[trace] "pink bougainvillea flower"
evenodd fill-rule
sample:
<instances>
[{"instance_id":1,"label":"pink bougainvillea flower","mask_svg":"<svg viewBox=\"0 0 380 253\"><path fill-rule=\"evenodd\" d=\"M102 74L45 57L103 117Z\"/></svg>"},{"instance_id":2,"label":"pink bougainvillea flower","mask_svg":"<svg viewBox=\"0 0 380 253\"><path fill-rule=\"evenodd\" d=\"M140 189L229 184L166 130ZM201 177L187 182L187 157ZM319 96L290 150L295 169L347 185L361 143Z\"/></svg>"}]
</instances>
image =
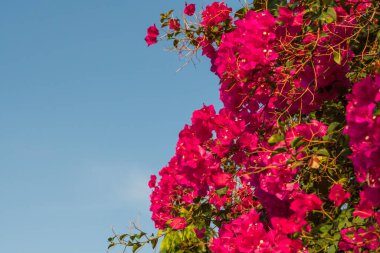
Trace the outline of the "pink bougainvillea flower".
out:
<instances>
[{"instance_id":1,"label":"pink bougainvillea flower","mask_svg":"<svg viewBox=\"0 0 380 253\"><path fill-rule=\"evenodd\" d=\"M224 224L219 231L219 237L213 240L210 246L211 251L215 253L242 253L265 252L299 252L302 248L302 242L298 239L291 239L285 234L281 230L273 229L267 232L264 227L264 226L259 220L260 214L253 209L248 213L243 215L229 223Z\"/></svg>"},{"instance_id":2,"label":"pink bougainvillea flower","mask_svg":"<svg viewBox=\"0 0 380 253\"><path fill-rule=\"evenodd\" d=\"M371 226L367 228L360 228L356 230L353 228L346 228L341 230L341 235L342 237L338 247L342 250L353 252L350 250L354 249L353 253L354 252L360 252L363 248L367 248L371 250L376 250L380 245L379 237L374 226ZM371 251L369 252L375 252Z\"/></svg>"},{"instance_id":3,"label":"pink bougainvillea flower","mask_svg":"<svg viewBox=\"0 0 380 253\"><path fill-rule=\"evenodd\" d=\"M276 217L271 218L271 222L273 227L283 233L287 234L291 234L300 231L302 227L306 225L307 221L295 214L288 218Z\"/></svg>"},{"instance_id":4,"label":"pink bougainvillea flower","mask_svg":"<svg viewBox=\"0 0 380 253\"><path fill-rule=\"evenodd\" d=\"M266 233L263 224L259 220L260 213L259 215L253 208L248 214L242 215L238 218L232 221L231 223L225 224L220 228L219 234L219 238L215 238L212 243L210 247L211 251L215 253L222 253L229 252L233 253L238 252L253 252L251 251L243 250L243 248L250 249L256 248L254 247L260 244L260 241Z\"/></svg>"},{"instance_id":5,"label":"pink bougainvillea flower","mask_svg":"<svg viewBox=\"0 0 380 253\"><path fill-rule=\"evenodd\" d=\"M157 175L156 177L156 175L152 175L150 176L150 180L148 184L148 185L150 188L154 188L156 184Z\"/></svg>"},{"instance_id":6,"label":"pink bougainvillea flower","mask_svg":"<svg viewBox=\"0 0 380 253\"><path fill-rule=\"evenodd\" d=\"M175 217L177 218L174 218L170 224L170 226L174 229L180 230L185 228L187 224L185 218L179 217Z\"/></svg>"},{"instance_id":7,"label":"pink bougainvillea flower","mask_svg":"<svg viewBox=\"0 0 380 253\"><path fill-rule=\"evenodd\" d=\"M375 211L380 205L380 188L366 187L360 193L360 200L359 204L355 207L354 216L358 216L362 218L367 218L372 217L375 213L374 209Z\"/></svg>"},{"instance_id":8,"label":"pink bougainvillea flower","mask_svg":"<svg viewBox=\"0 0 380 253\"><path fill-rule=\"evenodd\" d=\"M159 34L158 28L157 30L155 23L154 25L149 27L147 30L147 34L145 38L145 40L148 45L149 46L157 43L157 37Z\"/></svg>"},{"instance_id":9,"label":"pink bougainvillea flower","mask_svg":"<svg viewBox=\"0 0 380 253\"><path fill-rule=\"evenodd\" d=\"M201 239L202 238L204 238L205 234L205 229L204 228L202 229L196 229L195 227L194 232L195 232L197 237Z\"/></svg>"},{"instance_id":10,"label":"pink bougainvillea flower","mask_svg":"<svg viewBox=\"0 0 380 253\"><path fill-rule=\"evenodd\" d=\"M185 229L193 217L180 217L181 208L195 208L219 223L214 238L208 237L210 230L207 224L192 224L197 237L207 241L212 253L299 252L308 252L309 239L297 236L293 233L319 234L319 226L325 223L325 218L339 219L341 210L330 210L331 205L354 207L353 215L366 220L366 225L358 227L352 221L352 227L332 228L331 234L342 233L339 244L340 250L378 249L380 241L378 237L380 218L380 124L379 110L380 102L380 76L371 75L353 86L352 94L347 96L346 119L347 126L345 132L348 136L353 166L346 166L355 173L355 180L361 185L360 190L351 186L351 181L340 180L353 173L344 173L337 179L348 183L341 185L329 180L328 184L315 184L315 191L297 181L305 171L319 174L324 164L330 164L331 159L324 159L316 153L324 144L326 148L340 148L340 142L330 145L332 135L326 120L317 113L307 116L310 112L320 110L325 102L343 98L352 86L347 77L348 63L354 55L345 39L352 34L356 21L349 18L345 10L339 7L330 7L328 11L336 16L334 22L322 24L323 37L319 32L307 32L303 29L310 21L302 4L294 8L287 6L279 7L277 16L268 11L250 10L242 16L233 17L231 10L223 1L209 4L202 13L201 20L195 25L200 33L190 31L195 47L211 60L211 69L220 79L220 97L224 107L218 112L211 106L206 106L194 112L188 125L180 132L175 154L167 166L159 172L160 182L152 175L148 186L152 188L151 201L152 218L158 229ZM304 44L290 64L282 65L287 45ZM184 32L178 18L168 18L169 35ZM148 29L146 40L149 45L156 43L159 31L153 26ZM315 47L315 56L300 69L296 70L308 52L308 45ZM195 4L185 3L184 15L191 16L195 14ZM339 64L331 51L332 47L339 50ZM360 198L359 203L349 195L358 193ZM212 214L203 209L203 205L213 208ZM319 210L327 215L312 214ZM340 115L336 120L344 124ZM331 156L337 153L328 150Z\"/></svg>"},{"instance_id":11,"label":"pink bougainvillea flower","mask_svg":"<svg viewBox=\"0 0 380 253\"><path fill-rule=\"evenodd\" d=\"M354 167L356 178L359 183L365 183L366 185L360 193L360 202L355 208L353 215L363 218L368 218L374 216L374 211L380 207L380 183L379 179L380 157L380 117L375 113L380 99L380 74L373 76L369 76L354 85L351 94L347 96L349 103L346 108L346 115L347 125L344 132L348 134L350 141L350 146L353 152L350 158L352 159Z\"/></svg>"},{"instance_id":12,"label":"pink bougainvillea flower","mask_svg":"<svg viewBox=\"0 0 380 253\"><path fill-rule=\"evenodd\" d=\"M189 15L187 16L192 16L195 12L195 4L189 4L185 3L184 14Z\"/></svg>"},{"instance_id":13,"label":"pink bougainvillea flower","mask_svg":"<svg viewBox=\"0 0 380 253\"><path fill-rule=\"evenodd\" d=\"M291 204L289 208L298 214L304 214L310 211L316 210L320 210L322 206L322 202L316 194L299 194Z\"/></svg>"},{"instance_id":14,"label":"pink bougainvillea flower","mask_svg":"<svg viewBox=\"0 0 380 253\"><path fill-rule=\"evenodd\" d=\"M211 175L211 180L215 185L216 189L217 188L225 187L228 183L230 181L231 175L228 173L219 173L215 175Z\"/></svg>"},{"instance_id":15,"label":"pink bougainvillea flower","mask_svg":"<svg viewBox=\"0 0 380 253\"><path fill-rule=\"evenodd\" d=\"M330 200L334 202L336 207L338 207L344 203L351 195L349 192L345 192L341 184L335 184L331 189L329 194L328 196Z\"/></svg>"},{"instance_id":16,"label":"pink bougainvillea flower","mask_svg":"<svg viewBox=\"0 0 380 253\"><path fill-rule=\"evenodd\" d=\"M219 3L220 2L215 2L210 5L208 5L204 11L202 13L202 17L203 21L200 24L206 27L214 26L218 24L227 20L231 20L230 14L232 10L232 9L227 7L223 2Z\"/></svg>"},{"instance_id":17,"label":"pink bougainvillea flower","mask_svg":"<svg viewBox=\"0 0 380 253\"><path fill-rule=\"evenodd\" d=\"M178 30L180 28L180 24L178 19L170 19L168 23L169 24L169 28L173 30Z\"/></svg>"}]
</instances>

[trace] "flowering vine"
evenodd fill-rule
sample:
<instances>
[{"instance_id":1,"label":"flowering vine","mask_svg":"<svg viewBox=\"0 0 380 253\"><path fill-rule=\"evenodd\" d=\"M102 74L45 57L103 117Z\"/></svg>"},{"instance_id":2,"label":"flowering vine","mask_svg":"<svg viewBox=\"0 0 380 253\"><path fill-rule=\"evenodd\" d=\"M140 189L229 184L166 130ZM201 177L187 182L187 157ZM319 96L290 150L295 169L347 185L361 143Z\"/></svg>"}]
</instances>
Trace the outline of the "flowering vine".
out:
<instances>
[{"instance_id":1,"label":"flowering vine","mask_svg":"<svg viewBox=\"0 0 380 253\"><path fill-rule=\"evenodd\" d=\"M380 30L380 3L375 0L327 0L281 1L256 0L235 11L224 2L215 2L206 6L199 14L197 5L185 3L182 19L174 16L174 10L161 14L160 24L163 34L160 38L156 25L149 27L145 40L149 46L161 39L172 41L172 47L187 58L199 53L210 59L211 69L220 79L219 93L223 106L217 113L211 104L193 112L190 125L185 125L179 136L174 156L163 169L149 181L152 218L159 233L150 237L141 231L133 235L126 234L110 237L110 247L120 244L135 251L149 242L155 249L158 239L162 237L160 252L243 252L378 252L380 248Z\"/></svg>"}]
</instances>

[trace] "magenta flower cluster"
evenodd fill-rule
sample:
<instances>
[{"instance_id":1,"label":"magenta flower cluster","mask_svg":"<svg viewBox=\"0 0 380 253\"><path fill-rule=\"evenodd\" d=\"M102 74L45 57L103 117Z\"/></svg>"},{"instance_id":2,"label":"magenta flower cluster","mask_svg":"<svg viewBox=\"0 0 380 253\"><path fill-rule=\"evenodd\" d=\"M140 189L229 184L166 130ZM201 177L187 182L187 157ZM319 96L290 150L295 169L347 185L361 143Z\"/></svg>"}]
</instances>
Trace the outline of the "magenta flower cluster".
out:
<instances>
[{"instance_id":1,"label":"magenta flower cluster","mask_svg":"<svg viewBox=\"0 0 380 253\"><path fill-rule=\"evenodd\" d=\"M375 218L380 225L380 212L378 211L380 207L380 109L380 74L374 77L368 77L353 86L352 94L348 97L349 103L347 106L347 124L345 131L350 138L350 145L353 152L351 156L354 166L355 173L357 181L364 185L360 193L360 200L353 215L363 218ZM374 226L370 226L357 231L348 228L342 231L343 240L340 244L341 248L345 250L353 249L357 250L365 246L370 249L377 250L380 246L379 235ZM348 233L355 233L352 237L347 236Z\"/></svg>"},{"instance_id":2,"label":"magenta flower cluster","mask_svg":"<svg viewBox=\"0 0 380 253\"><path fill-rule=\"evenodd\" d=\"M191 225L199 239L210 236L207 232L210 224L218 224L217 235L210 238L208 247L214 253L289 252L307 252L304 241L320 225L313 221L324 218L334 220L325 208L333 209L335 213L344 212L356 189L347 187L347 180L355 181L359 190L358 202L353 204L354 209L353 216L373 223L358 229L351 227L342 227L338 240L340 249L346 251L364 248L371 250L379 249L380 195L380 75L372 74L352 86L347 76L350 63L356 56L346 39L354 34L354 26L371 4L351 1L336 1L336 5L325 10L325 18L318 31L306 28L311 22L305 8L300 5L279 7L275 15L267 10L247 10L243 17L237 19L232 16L232 10L223 2L215 2L207 6L201 14L200 31L194 39L202 52L211 62L211 70L220 78L220 97L224 107L217 113L211 104L193 112L190 123L180 132L174 155L166 167L159 172L159 181L154 174L148 185L152 188L151 203L152 218L158 229L182 230ZM350 158L353 164L354 177L346 179L333 178L323 193L308 190L302 177L308 173L319 170L326 174L329 168L321 166L330 156L329 151L319 146L331 143L330 138L334 133L328 124L310 116L311 112L319 110L326 104L345 96L352 87L352 93L347 96L345 133L349 138ZM209 224L198 222L185 214L200 206L208 206ZM147 44L155 44L158 33L154 26L148 29ZM181 27L178 19L169 19L169 29L179 31ZM184 12L187 16L194 16L195 4L186 4ZM357 4L357 12L347 9L347 4ZM303 47L294 50L295 41Z\"/></svg>"}]
</instances>

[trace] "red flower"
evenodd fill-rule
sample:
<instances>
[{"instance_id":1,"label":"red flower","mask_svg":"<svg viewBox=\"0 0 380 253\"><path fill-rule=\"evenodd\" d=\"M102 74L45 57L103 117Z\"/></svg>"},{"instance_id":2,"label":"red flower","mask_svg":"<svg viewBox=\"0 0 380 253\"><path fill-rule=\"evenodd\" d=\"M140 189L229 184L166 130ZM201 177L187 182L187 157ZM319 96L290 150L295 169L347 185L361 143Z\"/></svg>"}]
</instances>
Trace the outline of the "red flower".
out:
<instances>
[{"instance_id":1,"label":"red flower","mask_svg":"<svg viewBox=\"0 0 380 253\"><path fill-rule=\"evenodd\" d=\"M295 214L293 214L293 215L287 218L279 217L275 217L271 218L271 222L274 228L275 229L285 234L291 234L297 232L299 232L302 228L304 226L307 224L307 221L303 218Z\"/></svg>"},{"instance_id":2,"label":"red flower","mask_svg":"<svg viewBox=\"0 0 380 253\"><path fill-rule=\"evenodd\" d=\"M169 28L173 30L176 30L180 28L180 24L178 20L176 19L170 19L168 23L169 24Z\"/></svg>"},{"instance_id":3,"label":"red flower","mask_svg":"<svg viewBox=\"0 0 380 253\"><path fill-rule=\"evenodd\" d=\"M360 201L358 205L354 208L356 209L353 214L354 216L358 216L364 219L372 216L375 214L375 210L380 206L380 188L370 187L365 187L360 193Z\"/></svg>"},{"instance_id":4,"label":"red flower","mask_svg":"<svg viewBox=\"0 0 380 253\"><path fill-rule=\"evenodd\" d=\"M228 15L231 13L232 9L227 7L222 1L222 3L214 2L214 3L206 7L206 8L202 13L202 17L203 21L200 24L207 27L214 26L229 19L231 20L231 17Z\"/></svg>"},{"instance_id":5,"label":"red flower","mask_svg":"<svg viewBox=\"0 0 380 253\"><path fill-rule=\"evenodd\" d=\"M185 219L181 217L177 217L175 218L174 218L170 224L170 226L174 229L180 230L185 228L187 224L186 223Z\"/></svg>"},{"instance_id":6,"label":"red flower","mask_svg":"<svg viewBox=\"0 0 380 253\"><path fill-rule=\"evenodd\" d=\"M345 192L343 189L341 184L335 184L331 189L328 197L329 197L330 200L334 202L337 207L338 207L342 204L351 196L349 192Z\"/></svg>"},{"instance_id":7,"label":"red flower","mask_svg":"<svg viewBox=\"0 0 380 253\"><path fill-rule=\"evenodd\" d=\"M152 175L150 176L150 180L148 184L148 185L150 188L154 188L156 184L156 179L157 179L156 175Z\"/></svg>"},{"instance_id":8,"label":"red flower","mask_svg":"<svg viewBox=\"0 0 380 253\"><path fill-rule=\"evenodd\" d=\"M205 234L205 229L204 228L202 229L196 229L195 227L194 232L195 232L197 237L201 239L202 238L204 238Z\"/></svg>"},{"instance_id":9,"label":"red flower","mask_svg":"<svg viewBox=\"0 0 380 253\"><path fill-rule=\"evenodd\" d=\"M154 23L154 25L149 27L147 30L147 36L145 38L146 43L147 41L148 46L153 45L151 44L156 44L157 42L157 37L159 34L159 32L155 25Z\"/></svg>"},{"instance_id":10,"label":"red flower","mask_svg":"<svg viewBox=\"0 0 380 253\"><path fill-rule=\"evenodd\" d=\"M322 202L316 194L299 194L291 204L290 207L291 211L292 210L297 214L301 215L305 214L310 211L316 210L320 210L322 205Z\"/></svg>"},{"instance_id":11,"label":"red flower","mask_svg":"<svg viewBox=\"0 0 380 253\"><path fill-rule=\"evenodd\" d=\"M211 180L215 185L216 188L221 188L226 186L230 180L231 176L229 173L219 173L215 175L211 175Z\"/></svg>"},{"instance_id":12,"label":"red flower","mask_svg":"<svg viewBox=\"0 0 380 253\"><path fill-rule=\"evenodd\" d=\"M185 4L184 13L185 14L189 16L192 16L194 14L195 10L195 4L189 4L189 6L186 2Z\"/></svg>"}]
</instances>

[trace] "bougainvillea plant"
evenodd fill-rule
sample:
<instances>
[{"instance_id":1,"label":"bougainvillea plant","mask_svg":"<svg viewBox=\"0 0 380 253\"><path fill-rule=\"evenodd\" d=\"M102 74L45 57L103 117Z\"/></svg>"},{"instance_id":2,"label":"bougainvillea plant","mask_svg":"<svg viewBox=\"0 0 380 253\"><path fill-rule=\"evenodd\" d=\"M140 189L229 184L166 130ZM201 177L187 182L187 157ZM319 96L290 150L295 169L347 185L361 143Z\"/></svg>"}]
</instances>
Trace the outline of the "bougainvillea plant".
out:
<instances>
[{"instance_id":1,"label":"bougainvillea plant","mask_svg":"<svg viewBox=\"0 0 380 253\"><path fill-rule=\"evenodd\" d=\"M174 156L157 176L152 175L149 185L152 190L150 211L158 233L151 236L141 231L131 234L116 234L109 238L110 246L121 245L135 252L148 243L155 249L160 238L160 252L212 252L216 253L285 252L380 252L380 7L380 0L257 0L243 3L240 9L234 10L224 2L215 2L203 8L191 3L185 3L178 18L173 10L161 14L160 32L155 25L149 27L145 40L149 46L160 40L168 40L179 54L190 57L200 53L210 59L211 69L220 79L220 98L224 106L217 112L211 104L193 112L190 125L185 125L180 133Z\"/></svg>"}]
</instances>

